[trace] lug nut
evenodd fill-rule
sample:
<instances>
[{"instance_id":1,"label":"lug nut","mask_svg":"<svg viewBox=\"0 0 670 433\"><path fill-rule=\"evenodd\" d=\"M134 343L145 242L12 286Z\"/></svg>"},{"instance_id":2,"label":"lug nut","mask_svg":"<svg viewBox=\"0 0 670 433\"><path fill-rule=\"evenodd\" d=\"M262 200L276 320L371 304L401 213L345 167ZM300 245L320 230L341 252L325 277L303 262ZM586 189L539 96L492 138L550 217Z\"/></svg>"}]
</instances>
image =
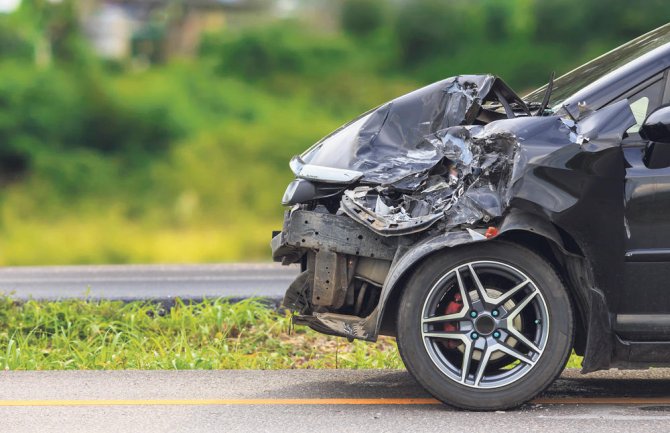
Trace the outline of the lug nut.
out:
<instances>
[{"instance_id":1,"label":"lug nut","mask_svg":"<svg viewBox=\"0 0 670 433\"><path fill-rule=\"evenodd\" d=\"M493 333L493 337L497 339L500 338L501 335L500 332L496 331Z\"/></svg>"},{"instance_id":2,"label":"lug nut","mask_svg":"<svg viewBox=\"0 0 670 433\"><path fill-rule=\"evenodd\" d=\"M477 317L477 312L475 311L471 311L470 313L470 317L474 318Z\"/></svg>"},{"instance_id":3,"label":"lug nut","mask_svg":"<svg viewBox=\"0 0 670 433\"><path fill-rule=\"evenodd\" d=\"M471 338L474 340L478 338L478 334L476 332L472 332L471 334Z\"/></svg>"}]
</instances>

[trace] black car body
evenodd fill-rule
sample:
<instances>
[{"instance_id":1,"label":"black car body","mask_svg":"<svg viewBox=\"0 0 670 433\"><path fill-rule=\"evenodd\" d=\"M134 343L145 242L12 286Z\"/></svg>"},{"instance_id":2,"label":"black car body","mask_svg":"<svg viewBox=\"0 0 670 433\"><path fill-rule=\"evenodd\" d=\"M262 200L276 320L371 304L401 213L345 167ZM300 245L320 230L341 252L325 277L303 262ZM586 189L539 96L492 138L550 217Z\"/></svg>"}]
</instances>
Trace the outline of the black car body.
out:
<instances>
[{"instance_id":1,"label":"black car body","mask_svg":"<svg viewBox=\"0 0 670 433\"><path fill-rule=\"evenodd\" d=\"M329 135L290 163L297 178L289 186L282 202L288 206L282 231L272 239L273 258L286 264L301 262L302 272L288 290L284 304L296 313L295 320L323 333L373 341L380 335L398 336L402 356L410 372L432 393L447 403L474 409L497 409L522 403L546 387L560 372L571 349L584 356L583 371L670 364L670 179L670 25L666 25L611 51L522 98L497 77L489 75L455 76L404 95L367 113Z\"/></svg>"}]
</instances>

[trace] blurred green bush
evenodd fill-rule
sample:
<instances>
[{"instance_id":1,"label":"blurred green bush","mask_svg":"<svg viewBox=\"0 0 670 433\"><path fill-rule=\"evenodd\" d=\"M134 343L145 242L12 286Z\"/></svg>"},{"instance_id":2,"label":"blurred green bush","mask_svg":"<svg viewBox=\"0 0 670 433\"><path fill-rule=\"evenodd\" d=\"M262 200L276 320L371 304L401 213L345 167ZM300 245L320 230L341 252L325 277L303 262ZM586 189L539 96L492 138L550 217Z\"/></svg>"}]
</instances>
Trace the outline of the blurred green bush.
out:
<instances>
[{"instance_id":1,"label":"blurred green bush","mask_svg":"<svg viewBox=\"0 0 670 433\"><path fill-rule=\"evenodd\" d=\"M262 25L223 29L203 37L197 57L137 68L132 62L107 63L96 58L84 41L72 10L73 1L24 0L18 12L0 17L0 264L104 263L109 262L182 262L269 259L269 231L281 226L282 210L278 200L292 175L287 166L288 159L357 114L423 84L455 74L490 72L501 76L521 93L541 84L553 70L559 74L600 53L668 21L665 0L628 3L621 0L582 2L574 0L456 0L447 2L436 0L386 2L379 0L340 0L340 29L321 28L299 19L278 19Z\"/></svg>"}]
</instances>

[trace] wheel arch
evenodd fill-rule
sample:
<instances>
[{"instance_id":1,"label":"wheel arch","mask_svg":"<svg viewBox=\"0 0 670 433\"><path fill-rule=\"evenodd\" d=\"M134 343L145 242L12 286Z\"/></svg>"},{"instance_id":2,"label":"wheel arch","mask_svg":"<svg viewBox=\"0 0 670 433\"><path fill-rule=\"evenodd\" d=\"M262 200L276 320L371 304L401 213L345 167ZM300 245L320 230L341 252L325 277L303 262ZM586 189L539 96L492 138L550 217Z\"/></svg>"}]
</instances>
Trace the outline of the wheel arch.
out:
<instances>
[{"instance_id":1,"label":"wheel arch","mask_svg":"<svg viewBox=\"0 0 670 433\"><path fill-rule=\"evenodd\" d=\"M517 244L532 251L549 262L561 279L576 310L575 319L575 351L582 356L585 352L588 332L589 293L579 282L586 260L581 248L574 238L552 223L530 214L517 212L509 215L500 226L499 233L494 239ZM379 304L380 312L378 328L379 334L396 336L396 314L406 281L420 263L427 258L447 249L487 241L483 240L474 241L467 231L441 234L409 250L394 263L383 289Z\"/></svg>"}]
</instances>

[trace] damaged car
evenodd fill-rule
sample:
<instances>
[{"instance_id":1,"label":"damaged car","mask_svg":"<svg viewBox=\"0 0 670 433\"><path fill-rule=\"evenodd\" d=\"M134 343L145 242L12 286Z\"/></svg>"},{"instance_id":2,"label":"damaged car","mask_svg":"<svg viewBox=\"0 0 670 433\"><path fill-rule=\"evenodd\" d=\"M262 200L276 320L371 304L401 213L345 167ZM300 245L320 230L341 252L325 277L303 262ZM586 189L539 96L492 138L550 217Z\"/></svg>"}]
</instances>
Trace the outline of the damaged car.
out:
<instances>
[{"instance_id":1,"label":"damaged car","mask_svg":"<svg viewBox=\"0 0 670 433\"><path fill-rule=\"evenodd\" d=\"M294 321L326 334L374 342L380 335L395 336L406 368L427 391L449 405L472 410L496 410L521 405L548 387L563 369L572 351L583 357L582 371L670 365L670 79L670 24L631 41L554 80L523 98L494 75L462 75L442 80L381 105L335 131L289 162L296 179L290 183L281 202L287 207L283 227L272 239L273 259L287 265L299 262L302 271L286 292L283 305L294 312Z\"/></svg>"}]
</instances>

